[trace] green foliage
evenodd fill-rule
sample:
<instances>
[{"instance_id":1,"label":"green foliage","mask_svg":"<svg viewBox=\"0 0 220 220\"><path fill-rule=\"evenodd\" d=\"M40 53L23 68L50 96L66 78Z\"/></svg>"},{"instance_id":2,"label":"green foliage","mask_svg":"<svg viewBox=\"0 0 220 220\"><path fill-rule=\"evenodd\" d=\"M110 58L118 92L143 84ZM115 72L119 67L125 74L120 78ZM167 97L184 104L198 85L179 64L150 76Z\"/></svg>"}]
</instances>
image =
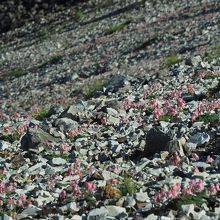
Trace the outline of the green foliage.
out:
<instances>
[{"instance_id":1,"label":"green foliage","mask_svg":"<svg viewBox=\"0 0 220 220\"><path fill-rule=\"evenodd\" d=\"M37 120L41 121L45 118L47 117L48 113L48 109L44 108L39 111L33 114L33 117Z\"/></svg>"},{"instance_id":2,"label":"green foliage","mask_svg":"<svg viewBox=\"0 0 220 220\"><path fill-rule=\"evenodd\" d=\"M0 140L2 140L12 143L15 141L19 140L20 138L20 134L19 136L18 132L14 132L14 133L2 135L0 138Z\"/></svg>"},{"instance_id":3,"label":"green foliage","mask_svg":"<svg viewBox=\"0 0 220 220\"><path fill-rule=\"evenodd\" d=\"M100 90L103 86L108 80L106 79L93 79L93 80L91 79L90 81L86 82L83 86L82 91L81 91L84 97L87 99L91 98L95 93L96 91Z\"/></svg>"},{"instance_id":4,"label":"green foliage","mask_svg":"<svg viewBox=\"0 0 220 220\"><path fill-rule=\"evenodd\" d=\"M218 93L220 92L220 80L218 80L218 85L217 83L216 87L210 89L208 93L212 96L214 96Z\"/></svg>"},{"instance_id":5,"label":"green foliage","mask_svg":"<svg viewBox=\"0 0 220 220\"><path fill-rule=\"evenodd\" d=\"M119 187L119 189L124 197L125 196L128 194L131 195L135 193L137 191L137 187L135 183L131 177L125 176L124 177Z\"/></svg>"},{"instance_id":6,"label":"green foliage","mask_svg":"<svg viewBox=\"0 0 220 220\"><path fill-rule=\"evenodd\" d=\"M169 114L165 114L165 115L160 116L158 120L161 121L169 122L172 121L173 117L173 116Z\"/></svg>"},{"instance_id":7,"label":"green foliage","mask_svg":"<svg viewBox=\"0 0 220 220\"><path fill-rule=\"evenodd\" d=\"M177 64L181 62L181 60L177 54L173 54L169 56L165 59L165 62L166 66L170 67L175 64Z\"/></svg>"},{"instance_id":8,"label":"green foliage","mask_svg":"<svg viewBox=\"0 0 220 220\"><path fill-rule=\"evenodd\" d=\"M206 123L218 123L219 121L219 115L216 113L211 113L207 112L209 113L205 113L197 118L197 121L202 121Z\"/></svg>"},{"instance_id":9,"label":"green foliage","mask_svg":"<svg viewBox=\"0 0 220 220\"><path fill-rule=\"evenodd\" d=\"M20 77L27 74L27 71L20 67L16 67L18 68L14 68L10 70L8 74L9 74L9 77L16 78Z\"/></svg>"},{"instance_id":10,"label":"green foliage","mask_svg":"<svg viewBox=\"0 0 220 220\"><path fill-rule=\"evenodd\" d=\"M75 18L78 20L83 20L84 19L86 15L84 14L82 10L78 9L75 11Z\"/></svg>"},{"instance_id":11,"label":"green foliage","mask_svg":"<svg viewBox=\"0 0 220 220\"><path fill-rule=\"evenodd\" d=\"M118 23L108 28L105 32L106 35L108 35L116 32L121 30L132 21L130 20L126 20L128 21Z\"/></svg>"},{"instance_id":12,"label":"green foliage","mask_svg":"<svg viewBox=\"0 0 220 220\"><path fill-rule=\"evenodd\" d=\"M208 200L209 198L205 189L204 191L197 193L194 195L182 195L178 198L172 200L168 203L167 207L173 209L177 210L181 208L182 205L193 204L197 206L201 206L204 203L208 203Z\"/></svg>"},{"instance_id":13,"label":"green foliage","mask_svg":"<svg viewBox=\"0 0 220 220\"><path fill-rule=\"evenodd\" d=\"M207 57L208 62L209 61L210 62L216 59L220 58L220 43L217 43L213 45L211 47L210 53L209 51L206 55Z\"/></svg>"}]
</instances>

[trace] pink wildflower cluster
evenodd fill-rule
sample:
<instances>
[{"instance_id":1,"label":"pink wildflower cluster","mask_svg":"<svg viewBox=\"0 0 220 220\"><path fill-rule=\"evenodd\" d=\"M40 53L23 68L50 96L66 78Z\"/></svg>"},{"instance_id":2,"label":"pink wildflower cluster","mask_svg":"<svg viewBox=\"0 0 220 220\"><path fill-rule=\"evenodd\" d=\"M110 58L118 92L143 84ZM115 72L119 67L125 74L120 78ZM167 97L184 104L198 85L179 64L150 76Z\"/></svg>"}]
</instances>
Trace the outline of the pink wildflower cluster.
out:
<instances>
[{"instance_id":1,"label":"pink wildflower cluster","mask_svg":"<svg viewBox=\"0 0 220 220\"><path fill-rule=\"evenodd\" d=\"M73 128L69 130L68 129L67 135L69 138L73 138L77 136L78 135L88 127L89 126L85 124L80 127L78 128Z\"/></svg>"},{"instance_id":2,"label":"pink wildflower cluster","mask_svg":"<svg viewBox=\"0 0 220 220\"><path fill-rule=\"evenodd\" d=\"M128 109L133 108L138 108L136 109L144 108L145 104L143 103L137 103L132 101L128 99L125 99L122 103L123 108L127 111Z\"/></svg>"},{"instance_id":3,"label":"pink wildflower cluster","mask_svg":"<svg viewBox=\"0 0 220 220\"><path fill-rule=\"evenodd\" d=\"M20 126L16 129L19 135L23 135L27 130L29 126L29 124L27 123L25 123L21 126Z\"/></svg>"},{"instance_id":4,"label":"pink wildflower cluster","mask_svg":"<svg viewBox=\"0 0 220 220\"><path fill-rule=\"evenodd\" d=\"M11 196L7 199L7 205L10 210L12 210L16 208L17 207L27 208L28 206L32 204L31 199L27 199L26 195L24 194L20 194L18 198L19 199L16 199ZM3 200L4 199L0 198L0 205L3 206L4 204Z\"/></svg>"},{"instance_id":5,"label":"pink wildflower cluster","mask_svg":"<svg viewBox=\"0 0 220 220\"><path fill-rule=\"evenodd\" d=\"M170 163L176 166L179 166L181 164L181 160L179 156L178 152L174 152L171 158L170 159Z\"/></svg>"},{"instance_id":6,"label":"pink wildflower cluster","mask_svg":"<svg viewBox=\"0 0 220 220\"><path fill-rule=\"evenodd\" d=\"M68 145L70 144L64 143L62 144L60 144L59 147L59 151L62 153L68 153L71 149L72 148Z\"/></svg>"},{"instance_id":7,"label":"pink wildflower cluster","mask_svg":"<svg viewBox=\"0 0 220 220\"><path fill-rule=\"evenodd\" d=\"M81 193L81 191L79 185L79 180L72 180L70 184L71 188L72 195L76 197L80 195Z\"/></svg>"},{"instance_id":8,"label":"pink wildflower cluster","mask_svg":"<svg viewBox=\"0 0 220 220\"><path fill-rule=\"evenodd\" d=\"M91 181L87 182L85 182L85 187L88 192L92 192L96 191L96 187L97 188L95 183L94 183Z\"/></svg>"},{"instance_id":9,"label":"pink wildflower cluster","mask_svg":"<svg viewBox=\"0 0 220 220\"><path fill-rule=\"evenodd\" d=\"M197 107L192 113L191 117L192 121L195 121L199 116L204 114L205 112L209 112L214 111L220 107L220 102L217 100L212 100L210 103L206 100L204 100L199 102Z\"/></svg>"},{"instance_id":10,"label":"pink wildflower cluster","mask_svg":"<svg viewBox=\"0 0 220 220\"><path fill-rule=\"evenodd\" d=\"M181 195L187 195L192 194L198 192L200 192L204 190L204 185L202 180L200 178L198 181L194 180L192 180L189 182L187 187L181 187L180 183L177 183L170 187L169 188L168 190L163 189L163 188L153 196L153 203L156 205L160 205L160 204L170 200L173 199L177 198Z\"/></svg>"},{"instance_id":11,"label":"pink wildflower cluster","mask_svg":"<svg viewBox=\"0 0 220 220\"><path fill-rule=\"evenodd\" d=\"M220 184L218 183L211 183L209 187L208 188L208 193L211 195L216 195L219 191L220 193Z\"/></svg>"},{"instance_id":12,"label":"pink wildflower cluster","mask_svg":"<svg viewBox=\"0 0 220 220\"><path fill-rule=\"evenodd\" d=\"M160 83L156 83L152 85L146 85L144 89L143 96L142 94L141 98L146 98L152 94L160 89L161 84Z\"/></svg>"}]
</instances>

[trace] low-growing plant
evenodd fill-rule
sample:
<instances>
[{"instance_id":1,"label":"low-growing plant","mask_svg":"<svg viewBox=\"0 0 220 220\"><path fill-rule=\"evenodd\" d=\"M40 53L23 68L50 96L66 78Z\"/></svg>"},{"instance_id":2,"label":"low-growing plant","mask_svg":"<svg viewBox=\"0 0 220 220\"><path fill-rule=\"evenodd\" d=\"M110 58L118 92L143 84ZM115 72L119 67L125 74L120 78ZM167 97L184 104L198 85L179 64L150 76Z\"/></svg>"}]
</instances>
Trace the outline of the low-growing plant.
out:
<instances>
[{"instance_id":1,"label":"low-growing plant","mask_svg":"<svg viewBox=\"0 0 220 220\"><path fill-rule=\"evenodd\" d=\"M24 68L18 67L16 68L14 68L10 70L8 74L10 76L8 77L17 78L23 76L27 74L27 72Z\"/></svg>"},{"instance_id":2,"label":"low-growing plant","mask_svg":"<svg viewBox=\"0 0 220 220\"><path fill-rule=\"evenodd\" d=\"M35 113L34 112L32 116L37 120L41 121L45 118L47 117L48 113L48 109L46 108L42 108L42 109Z\"/></svg>"},{"instance_id":3,"label":"low-growing plant","mask_svg":"<svg viewBox=\"0 0 220 220\"><path fill-rule=\"evenodd\" d=\"M131 195L135 193L137 190L136 184L135 183L132 178L126 175L123 177L123 181L122 179L120 186L119 184L119 188L123 196L126 196L127 194Z\"/></svg>"},{"instance_id":4,"label":"low-growing plant","mask_svg":"<svg viewBox=\"0 0 220 220\"><path fill-rule=\"evenodd\" d=\"M219 122L219 115L217 113L213 113L207 112L208 113L204 113L204 114L199 116L197 119L197 121L202 121L206 123L215 123Z\"/></svg>"},{"instance_id":5,"label":"low-growing plant","mask_svg":"<svg viewBox=\"0 0 220 220\"><path fill-rule=\"evenodd\" d=\"M160 116L158 120L161 121L169 122L173 120L173 116L169 114L165 114L165 115Z\"/></svg>"},{"instance_id":6,"label":"low-growing plant","mask_svg":"<svg viewBox=\"0 0 220 220\"><path fill-rule=\"evenodd\" d=\"M200 206L204 203L208 204L209 195L207 194L207 190L203 190L202 192L199 192L195 194L189 195L182 195L179 197L172 200L168 203L167 207L175 210L179 210L180 209L182 205L193 204L199 206Z\"/></svg>"},{"instance_id":7,"label":"low-growing plant","mask_svg":"<svg viewBox=\"0 0 220 220\"><path fill-rule=\"evenodd\" d=\"M18 132L12 132L14 133L7 134L0 136L0 140L2 140L12 143L15 141L19 140L21 136Z\"/></svg>"},{"instance_id":8,"label":"low-growing plant","mask_svg":"<svg viewBox=\"0 0 220 220\"><path fill-rule=\"evenodd\" d=\"M207 60L209 62L211 62L216 59L220 58L220 44L219 42L211 46L210 50L211 51L206 54Z\"/></svg>"},{"instance_id":9,"label":"low-growing plant","mask_svg":"<svg viewBox=\"0 0 220 220\"><path fill-rule=\"evenodd\" d=\"M108 186L107 184L104 188L103 186L102 193L104 198L109 199L118 199L120 198L122 193L121 192L119 189L113 186L108 184Z\"/></svg>"},{"instance_id":10,"label":"low-growing plant","mask_svg":"<svg viewBox=\"0 0 220 220\"><path fill-rule=\"evenodd\" d=\"M108 28L105 32L106 35L112 34L123 29L123 28L131 22L131 19L126 20L128 21L118 23Z\"/></svg>"},{"instance_id":11,"label":"low-growing plant","mask_svg":"<svg viewBox=\"0 0 220 220\"><path fill-rule=\"evenodd\" d=\"M173 54L169 56L167 58L166 56L165 62L166 66L171 67L173 65L177 64L181 62L181 59L177 54Z\"/></svg>"},{"instance_id":12,"label":"low-growing plant","mask_svg":"<svg viewBox=\"0 0 220 220\"><path fill-rule=\"evenodd\" d=\"M82 91L83 96L87 99L92 98L90 97L94 96L95 92L101 89L108 80L106 79L94 79L89 81L84 84L81 93Z\"/></svg>"}]
</instances>

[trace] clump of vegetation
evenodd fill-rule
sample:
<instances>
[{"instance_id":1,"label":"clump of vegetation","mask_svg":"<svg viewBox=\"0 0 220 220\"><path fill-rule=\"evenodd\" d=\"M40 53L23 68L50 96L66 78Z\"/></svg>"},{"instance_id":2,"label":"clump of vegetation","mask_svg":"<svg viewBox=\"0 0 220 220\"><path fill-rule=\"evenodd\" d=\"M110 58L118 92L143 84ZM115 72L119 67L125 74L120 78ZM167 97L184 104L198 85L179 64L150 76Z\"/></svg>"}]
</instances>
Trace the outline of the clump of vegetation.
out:
<instances>
[{"instance_id":1,"label":"clump of vegetation","mask_svg":"<svg viewBox=\"0 0 220 220\"><path fill-rule=\"evenodd\" d=\"M166 66L171 67L173 65L180 63L182 61L180 57L179 59L179 56L177 54L173 54L169 56L165 59L165 62Z\"/></svg>"},{"instance_id":2,"label":"clump of vegetation","mask_svg":"<svg viewBox=\"0 0 220 220\"><path fill-rule=\"evenodd\" d=\"M74 14L76 19L79 20L83 20L85 17L85 15L82 10L78 9L74 12L76 13Z\"/></svg>"},{"instance_id":3,"label":"clump of vegetation","mask_svg":"<svg viewBox=\"0 0 220 220\"><path fill-rule=\"evenodd\" d=\"M214 96L214 98L216 94L220 92L220 80L218 80L218 84L213 88L209 89L209 92L208 92L210 96Z\"/></svg>"},{"instance_id":4,"label":"clump of vegetation","mask_svg":"<svg viewBox=\"0 0 220 220\"><path fill-rule=\"evenodd\" d=\"M109 185L107 185L104 187L103 188L102 193L104 198L109 199L119 199L121 196L121 191L115 187L111 185L107 184Z\"/></svg>"},{"instance_id":5,"label":"clump of vegetation","mask_svg":"<svg viewBox=\"0 0 220 220\"><path fill-rule=\"evenodd\" d=\"M91 80L87 82L83 85L82 91L81 91L83 96L87 99L92 98L90 97L94 96L95 92L101 90L104 85L108 80L106 79L95 79Z\"/></svg>"},{"instance_id":6,"label":"clump of vegetation","mask_svg":"<svg viewBox=\"0 0 220 220\"><path fill-rule=\"evenodd\" d=\"M182 195L178 198L172 200L168 203L167 207L170 208L177 210L179 210L180 209L182 205L193 204L197 206L201 206L204 203L208 203L209 196L207 194L206 190L202 190L204 191L195 194L189 195Z\"/></svg>"},{"instance_id":7,"label":"clump of vegetation","mask_svg":"<svg viewBox=\"0 0 220 220\"><path fill-rule=\"evenodd\" d=\"M9 77L16 78L20 77L27 74L27 71L20 67L16 67L18 68L14 68L10 70L8 74L9 74Z\"/></svg>"},{"instance_id":8,"label":"clump of vegetation","mask_svg":"<svg viewBox=\"0 0 220 220\"><path fill-rule=\"evenodd\" d=\"M7 134L0 136L0 140L6 141L12 143L15 141L19 140L21 135L17 132L12 132L14 133Z\"/></svg>"},{"instance_id":9,"label":"clump of vegetation","mask_svg":"<svg viewBox=\"0 0 220 220\"><path fill-rule=\"evenodd\" d=\"M217 113L213 113L207 112L208 113L204 113L204 114L199 116L197 119L197 121L202 121L206 123L218 123L219 121L219 115Z\"/></svg>"},{"instance_id":10,"label":"clump of vegetation","mask_svg":"<svg viewBox=\"0 0 220 220\"><path fill-rule=\"evenodd\" d=\"M131 19L127 20L128 21L118 23L110 27L105 31L106 35L112 34L123 29L123 28L131 22Z\"/></svg>"},{"instance_id":11,"label":"clump of vegetation","mask_svg":"<svg viewBox=\"0 0 220 220\"><path fill-rule=\"evenodd\" d=\"M161 121L169 122L173 120L173 116L169 114L165 114L165 115L160 116L158 120Z\"/></svg>"},{"instance_id":12,"label":"clump of vegetation","mask_svg":"<svg viewBox=\"0 0 220 220\"><path fill-rule=\"evenodd\" d=\"M119 187L120 190L123 196L126 196L127 194L131 195L135 193L137 190L136 184L135 183L131 177L125 176L124 177Z\"/></svg>"},{"instance_id":13,"label":"clump of vegetation","mask_svg":"<svg viewBox=\"0 0 220 220\"><path fill-rule=\"evenodd\" d=\"M46 108L42 108L42 109L38 111L35 113L34 112L32 116L37 120L41 121L45 118L47 117L48 113L48 109Z\"/></svg>"},{"instance_id":14,"label":"clump of vegetation","mask_svg":"<svg viewBox=\"0 0 220 220\"><path fill-rule=\"evenodd\" d=\"M207 58L207 61L210 62L216 59L220 58L220 43L217 43L211 46L211 51L206 54Z\"/></svg>"}]
</instances>

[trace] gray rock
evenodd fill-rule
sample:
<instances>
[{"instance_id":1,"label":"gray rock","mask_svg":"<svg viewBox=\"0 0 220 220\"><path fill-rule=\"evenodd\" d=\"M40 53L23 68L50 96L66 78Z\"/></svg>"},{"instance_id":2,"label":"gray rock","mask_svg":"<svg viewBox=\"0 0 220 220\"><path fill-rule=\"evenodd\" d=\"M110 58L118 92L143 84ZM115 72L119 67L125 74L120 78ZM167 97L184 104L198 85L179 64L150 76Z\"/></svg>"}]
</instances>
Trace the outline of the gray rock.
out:
<instances>
[{"instance_id":1,"label":"gray rock","mask_svg":"<svg viewBox=\"0 0 220 220\"><path fill-rule=\"evenodd\" d=\"M126 209L122 207L110 205L109 205L107 206L106 207L107 211L108 209L108 215L112 217L116 217L122 214L123 213L127 214L126 213Z\"/></svg>"},{"instance_id":2,"label":"gray rock","mask_svg":"<svg viewBox=\"0 0 220 220\"><path fill-rule=\"evenodd\" d=\"M58 142L59 140L60 139L56 138L42 130L41 128L29 128L25 135L22 137L21 142L21 148L24 150L35 149L41 146L46 147L45 142Z\"/></svg>"},{"instance_id":3,"label":"gray rock","mask_svg":"<svg viewBox=\"0 0 220 220\"><path fill-rule=\"evenodd\" d=\"M197 144L197 146L200 146L204 144L205 143L209 142L210 138L209 134L208 134L204 132L200 133L198 133L190 137L191 138L187 141L190 143L190 142L193 143Z\"/></svg>"},{"instance_id":4,"label":"gray rock","mask_svg":"<svg viewBox=\"0 0 220 220\"><path fill-rule=\"evenodd\" d=\"M171 137L167 134L162 131L158 128L153 128L151 129L150 129L146 136L146 145L143 154L143 156L151 156L155 154L156 153L160 153L158 152L163 151L168 148L168 144L171 139Z\"/></svg>"},{"instance_id":5,"label":"gray rock","mask_svg":"<svg viewBox=\"0 0 220 220\"><path fill-rule=\"evenodd\" d=\"M63 118L69 118L76 121L79 121L79 113L83 111L83 108L82 110L81 106L72 105L68 107L65 111L61 113L60 117Z\"/></svg>"},{"instance_id":6,"label":"gray rock","mask_svg":"<svg viewBox=\"0 0 220 220\"><path fill-rule=\"evenodd\" d=\"M4 151L5 150L10 148L11 146L12 145L8 142L0 140L0 150Z\"/></svg>"},{"instance_id":7,"label":"gray rock","mask_svg":"<svg viewBox=\"0 0 220 220\"><path fill-rule=\"evenodd\" d=\"M66 160L62 158L58 157L59 158L53 158L51 162L53 165L62 165L66 164Z\"/></svg>"},{"instance_id":8,"label":"gray rock","mask_svg":"<svg viewBox=\"0 0 220 220\"><path fill-rule=\"evenodd\" d=\"M104 220L105 218L108 214L108 210L104 207L102 207L94 209L89 212L88 217L87 219L90 220L96 220L101 219L99 220Z\"/></svg>"},{"instance_id":9,"label":"gray rock","mask_svg":"<svg viewBox=\"0 0 220 220\"><path fill-rule=\"evenodd\" d=\"M65 118L58 118L55 122L55 126L58 127L59 130L63 132L67 132L70 129L78 128L78 124L77 122L72 120L73 119Z\"/></svg>"},{"instance_id":10,"label":"gray rock","mask_svg":"<svg viewBox=\"0 0 220 220\"><path fill-rule=\"evenodd\" d=\"M181 205L181 208L182 212L188 216L189 216L191 215L189 214L194 215L194 211L195 213L194 208L194 204L188 204L190 205L186 204L188 205Z\"/></svg>"},{"instance_id":11,"label":"gray rock","mask_svg":"<svg viewBox=\"0 0 220 220\"><path fill-rule=\"evenodd\" d=\"M28 208L24 209L21 213L17 215L17 219L21 219L32 216L36 216L41 209L33 205L30 205Z\"/></svg>"},{"instance_id":12,"label":"gray rock","mask_svg":"<svg viewBox=\"0 0 220 220\"><path fill-rule=\"evenodd\" d=\"M74 202L70 202L72 203L67 203L67 204L59 208L62 212L68 211L72 211L76 212L79 211L79 208L78 208L76 203Z\"/></svg>"}]
</instances>

